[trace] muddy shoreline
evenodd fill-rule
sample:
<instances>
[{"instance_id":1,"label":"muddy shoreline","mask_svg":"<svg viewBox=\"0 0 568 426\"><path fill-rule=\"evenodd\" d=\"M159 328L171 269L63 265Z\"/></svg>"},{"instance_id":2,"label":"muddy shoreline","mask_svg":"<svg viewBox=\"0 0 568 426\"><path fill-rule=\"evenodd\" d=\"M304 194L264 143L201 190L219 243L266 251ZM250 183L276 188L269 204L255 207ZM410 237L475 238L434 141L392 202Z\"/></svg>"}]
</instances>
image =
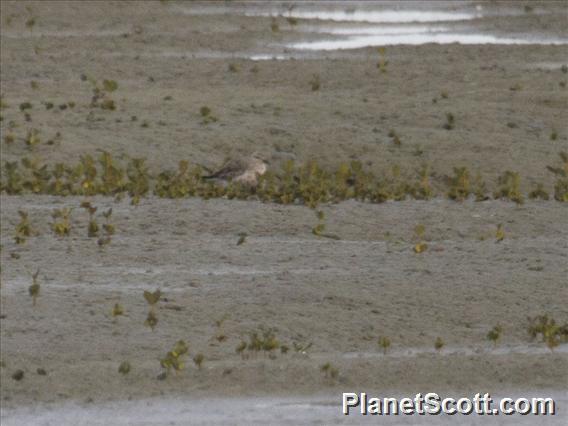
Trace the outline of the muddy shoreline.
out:
<instances>
[{"instance_id":1,"label":"muddy shoreline","mask_svg":"<svg viewBox=\"0 0 568 426\"><path fill-rule=\"evenodd\" d=\"M529 202L521 207L507 202L458 203L446 200L391 202L377 205L349 202L324 206L329 231L341 236L339 241L316 237L310 232L317 220L312 210L303 206L282 206L243 201L143 199L137 208L102 196L90 200L102 209L112 206L117 234L110 245L101 250L94 239L86 236L87 214L75 213L71 237L57 239L49 228L51 208L79 205L82 197L2 197L2 313L3 405L24 405L27 401L92 400L96 401L187 393L199 395L307 394L357 385L364 389L433 387L440 389L564 388L567 358L563 346L554 352L528 338L526 317L547 313L560 320L568 315L562 300L566 262L565 206L556 202ZM261 327L274 328L282 345L313 345L307 353L278 354L274 361L261 354L244 361L235 351L240 342ZM206 358L203 371L190 364L186 372L162 382L157 379L160 358L180 337L189 342L191 356L202 352ZM10 238L18 209L26 210L39 235L18 246ZM143 325L148 308L141 292L159 287L165 294L157 310L160 321L154 332ZM34 268L41 269L42 294L34 308L27 293ZM424 223L430 252L414 254L414 225ZM497 323L504 327L503 340L495 350L486 339L487 332ZM328 361L340 370L338 381L327 379L318 369ZM385 333L394 342L390 352L383 357L376 339ZM506 222L507 239L497 244L494 237L496 223ZM132 374L122 378L116 368L125 359L132 364ZM117 301L123 305L127 315L114 320L109 314ZM432 349L437 335L448 345L439 355ZM19 367L26 372L25 380L18 383L9 377ZM238 233L248 232L247 242L237 247ZM221 343L215 321L223 319ZM36 375L36 368L45 368L48 377Z\"/></svg>"}]
</instances>

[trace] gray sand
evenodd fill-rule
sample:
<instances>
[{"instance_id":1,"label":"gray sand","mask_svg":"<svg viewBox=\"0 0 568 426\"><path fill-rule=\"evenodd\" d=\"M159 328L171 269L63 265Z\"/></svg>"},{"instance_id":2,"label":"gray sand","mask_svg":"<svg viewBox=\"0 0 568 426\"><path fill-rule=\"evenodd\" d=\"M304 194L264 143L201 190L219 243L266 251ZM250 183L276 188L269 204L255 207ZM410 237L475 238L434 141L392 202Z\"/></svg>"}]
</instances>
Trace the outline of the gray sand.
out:
<instances>
[{"instance_id":1,"label":"gray sand","mask_svg":"<svg viewBox=\"0 0 568 426\"><path fill-rule=\"evenodd\" d=\"M155 421L185 424L184 414L215 424L224 423L255 397L262 396L283 423L342 423L328 403L348 390L395 395L431 391L453 393L490 392L520 396L554 394L566 404L568 361L566 344L551 351L542 343L528 340L526 317L547 313L561 323L567 321L568 232L566 206L555 201L529 201L521 206L502 201L456 203L443 199L366 204L350 201L321 207L326 216L326 232L338 235L340 240L316 237L311 231L318 221L312 209L298 205L285 206L249 201L143 198L138 207L101 196L89 199L100 211L111 206L117 233L103 250L87 234L87 214L78 206L84 198L1 195L1 396L3 424L32 424L51 410L54 424L78 424L79 415L89 424L94 414L123 425L149 401L161 415ZM147 157L152 173L175 168L180 159L214 168L228 155L261 150L271 157L273 167L290 158L300 163L314 158L327 168L356 159L377 173L397 164L411 177L422 163L432 164L436 186L453 167L466 166L482 175L491 189L504 170L518 171L525 194L539 182L551 193L555 179L545 166L559 165L558 152L568 150L566 75L560 68L568 56L567 45L436 45L387 47L388 72L378 72L376 48L305 55L303 60L251 61L246 55L288 53L278 46L316 37L281 23L279 33L270 32L270 18L235 15L194 15L181 13L177 2L144 2L136 9L123 2L72 2L63 7L45 2L29 3L38 22L31 32L23 25L29 14L23 2L1 2L1 92L8 107L2 110L2 138L10 121L16 121L14 144L0 143L1 163L31 156L47 162L76 161L82 155L108 150L116 157ZM546 3L526 14L518 4L515 17L488 16L475 22L485 31L566 37L565 5ZM260 326L273 328L279 341L292 349L287 353L241 359L234 348ZM81 74L118 81L117 111L90 111L91 87L79 78ZM159 361L178 339L187 340L190 350L185 371L161 381ZM72 236L57 239L50 229L52 209L74 206ZM27 210L38 235L17 246L13 239L19 209ZM154 332L143 325L149 309L141 293L158 288L164 293L156 309L159 322ZM429 250L414 254L414 227L423 223ZM23 140L31 126L39 130L43 142L30 153ZM42 291L34 308L27 291L37 268ZM499 323L504 334L496 349L485 339L488 331ZM204 126L199 108L207 104L220 121ZM251 408L249 424L278 421ZM26 123L17 105L32 101L32 123ZM293 405L304 400L327 402L313 412ZM326 378L319 368L328 362L338 369L338 378ZM389 336L393 345L384 356L377 344L379 336ZM322 89L312 93L309 82L314 73L320 74ZM443 128L447 111L456 115L456 129ZM118 365L127 359L133 368L126 377L117 373ZM110 310L119 301L126 314L113 321ZM502 222L507 237L496 244L495 229ZM204 397L203 405L185 410L185 401ZM206 356L200 371L190 359L199 352ZM395 128L403 144L395 146L387 134ZM437 336L447 344L438 354L433 347ZM214 404L223 405L218 417L208 417ZM312 345L305 353L294 351L293 344ZM74 101L73 109L59 110L57 104ZM44 143L60 131L61 140L52 145ZM10 377L20 368L25 378L17 382ZM236 245L240 232L249 234L243 245ZM55 102L56 108L46 111L41 101ZM393 424L410 424L408 419L392 419Z\"/></svg>"}]
</instances>

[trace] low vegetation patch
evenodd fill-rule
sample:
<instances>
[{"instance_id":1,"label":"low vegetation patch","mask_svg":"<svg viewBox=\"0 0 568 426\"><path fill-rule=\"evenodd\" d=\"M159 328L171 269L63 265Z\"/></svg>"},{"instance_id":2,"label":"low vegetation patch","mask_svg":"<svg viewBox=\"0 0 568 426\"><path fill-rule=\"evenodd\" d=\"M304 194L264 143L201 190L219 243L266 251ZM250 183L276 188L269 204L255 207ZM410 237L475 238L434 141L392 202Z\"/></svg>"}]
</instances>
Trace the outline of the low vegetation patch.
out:
<instances>
[{"instance_id":1,"label":"low vegetation patch","mask_svg":"<svg viewBox=\"0 0 568 426\"><path fill-rule=\"evenodd\" d=\"M315 209L319 204L354 199L362 202L379 203L390 200L399 201L407 199L426 200L443 195L454 201L476 200L501 199L522 204L526 198L548 200L549 196L544 186L540 184L528 194L522 194L520 188L521 178L518 172L506 171L499 177L496 188L491 192L479 173L474 176L466 166L455 167L452 176L441 176L432 171L428 164L423 164L414 170L403 170L398 164L392 165L389 171L376 173L365 169L359 160L341 164L334 170L324 169L315 160L299 165L291 160L284 163L279 170L271 170L259 178L259 184L254 187L235 182L222 185L201 179L204 173L200 165L191 166L188 160L179 161L177 169L150 173L145 158L131 158L124 164L120 164L106 151L97 158L87 154L81 157L78 163L72 164L61 163L45 164L36 158L32 159L25 157L19 162L5 162L2 168L0 191L9 195L44 194L60 196L75 195L83 196L106 195L121 198L126 194L130 196L132 205L137 205L142 197L152 194L162 198L200 197L206 199L225 197L231 199L258 199L262 201L284 204L303 204ZM560 152L561 166L548 166L547 169L557 177L554 189L554 200L568 203L568 154ZM104 227L110 236L113 232L113 227L108 220ZM204 118L210 117L211 111L203 109L202 114ZM431 176L439 176L435 188L432 183ZM96 236L93 223L92 236Z\"/></svg>"}]
</instances>

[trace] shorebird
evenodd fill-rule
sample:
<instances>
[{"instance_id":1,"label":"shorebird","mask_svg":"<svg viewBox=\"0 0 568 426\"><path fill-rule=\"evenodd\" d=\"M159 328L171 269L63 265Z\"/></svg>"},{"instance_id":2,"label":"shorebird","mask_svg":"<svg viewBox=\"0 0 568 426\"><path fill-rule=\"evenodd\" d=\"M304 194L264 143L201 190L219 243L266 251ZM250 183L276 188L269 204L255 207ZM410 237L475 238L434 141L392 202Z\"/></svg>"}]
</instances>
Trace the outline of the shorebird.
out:
<instances>
[{"instance_id":1,"label":"shorebird","mask_svg":"<svg viewBox=\"0 0 568 426\"><path fill-rule=\"evenodd\" d=\"M258 177L264 174L267 169L267 161L257 153L253 153L251 157L247 159L232 159L228 161L217 171L207 176L202 177L205 179L213 179L223 181L228 181L237 182L253 186L258 185Z\"/></svg>"}]
</instances>

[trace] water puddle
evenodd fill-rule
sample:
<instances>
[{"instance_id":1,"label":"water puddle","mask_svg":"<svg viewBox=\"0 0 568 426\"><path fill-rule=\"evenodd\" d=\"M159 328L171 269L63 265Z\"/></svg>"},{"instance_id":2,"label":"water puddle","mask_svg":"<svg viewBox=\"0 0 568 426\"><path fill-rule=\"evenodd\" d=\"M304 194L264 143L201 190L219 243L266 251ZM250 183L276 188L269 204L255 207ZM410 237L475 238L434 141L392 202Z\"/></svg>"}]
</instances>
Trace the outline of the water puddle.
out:
<instances>
[{"instance_id":1,"label":"water puddle","mask_svg":"<svg viewBox=\"0 0 568 426\"><path fill-rule=\"evenodd\" d=\"M151 59L197 60L202 59L248 59L256 61L321 58L321 53L338 52L369 47L405 45L448 44L476 45L480 44L503 45L568 45L568 39L546 35L545 31L539 34L517 34L502 32L492 33L481 28L482 23L492 17L519 16L523 14L522 9L518 7L500 8L498 12L482 5L466 2L449 7L447 2L335 2L286 4L256 2L252 4L241 3L229 4L199 2L191 5L175 4L170 7L171 13L198 16L239 16L253 18L278 18L281 38L277 43L272 36L261 35L255 43L256 47L246 48L242 51L179 51L165 50L136 52L131 55L120 52L104 52L105 57L121 57ZM3 31L2 36L7 38L68 37L114 37L128 32L128 28L121 29L41 31L12 33ZM171 36L176 33L152 32L151 35ZM293 27L283 19L296 20ZM537 10L533 14L544 14Z\"/></svg>"},{"instance_id":2,"label":"water puddle","mask_svg":"<svg viewBox=\"0 0 568 426\"><path fill-rule=\"evenodd\" d=\"M536 44L543 45L557 45L568 44L568 39L530 34L492 34L478 28L484 18L499 16L519 16L523 13L520 8L510 7L495 11L478 4L467 2L450 7L444 2L405 3L397 2L334 2L318 4L314 3L294 4L293 6L256 3L252 6L240 4L225 7L200 5L191 7L184 6L174 9L179 13L190 15L220 14L253 17L278 18L281 22L281 33L285 35L302 33L306 34L305 40L276 44L269 40L259 40L259 46L273 48L275 53L251 53L249 59L257 60L286 59L297 58L300 51L335 51L380 46L438 44L448 44L457 43L465 45L485 44L516 45ZM293 29L282 22L284 18L296 20ZM295 51L292 55L282 55L282 49L291 49ZM539 10L530 13L542 14ZM313 38L321 34L321 39Z\"/></svg>"},{"instance_id":3,"label":"water puddle","mask_svg":"<svg viewBox=\"0 0 568 426\"><path fill-rule=\"evenodd\" d=\"M492 35L472 34L442 33L419 33L415 34L404 34L374 35L351 37L341 40L325 40L309 42L293 43L286 46L289 48L295 49L320 50L336 50L355 49L376 46L409 45L420 45L432 43L443 44L448 44L457 43L466 45L487 44L519 45L534 44L567 44L563 41L559 40L540 40L518 39L502 37Z\"/></svg>"},{"instance_id":4,"label":"water puddle","mask_svg":"<svg viewBox=\"0 0 568 426\"><path fill-rule=\"evenodd\" d=\"M338 25L334 26L314 26L306 27L305 31L310 32L337 35L349 35L347 36L363 35L367 36L372 35L400 35L417 34L447 31L447 27L441 26L418 25L408 24L409 25L367 26L342 26Z\"/></svg>"},{"instance_id":5,"label":"water puddle","mask_svg":"<svg viewBox=\"0 0 568 426\"><path fill-rule=\"evenodd\" d=\"M471 20L482 17L480 13L454 12L419 10L358 10L354 9L342 10L302 10L294 9L285 13L283 17L290 18L342 22L373 23L402 23L425 22L441 22ZM260 10L245 11L245 16L263 16L268 17L279 15L273 10L266 11Z\"/></svg>"}]
</instances>

